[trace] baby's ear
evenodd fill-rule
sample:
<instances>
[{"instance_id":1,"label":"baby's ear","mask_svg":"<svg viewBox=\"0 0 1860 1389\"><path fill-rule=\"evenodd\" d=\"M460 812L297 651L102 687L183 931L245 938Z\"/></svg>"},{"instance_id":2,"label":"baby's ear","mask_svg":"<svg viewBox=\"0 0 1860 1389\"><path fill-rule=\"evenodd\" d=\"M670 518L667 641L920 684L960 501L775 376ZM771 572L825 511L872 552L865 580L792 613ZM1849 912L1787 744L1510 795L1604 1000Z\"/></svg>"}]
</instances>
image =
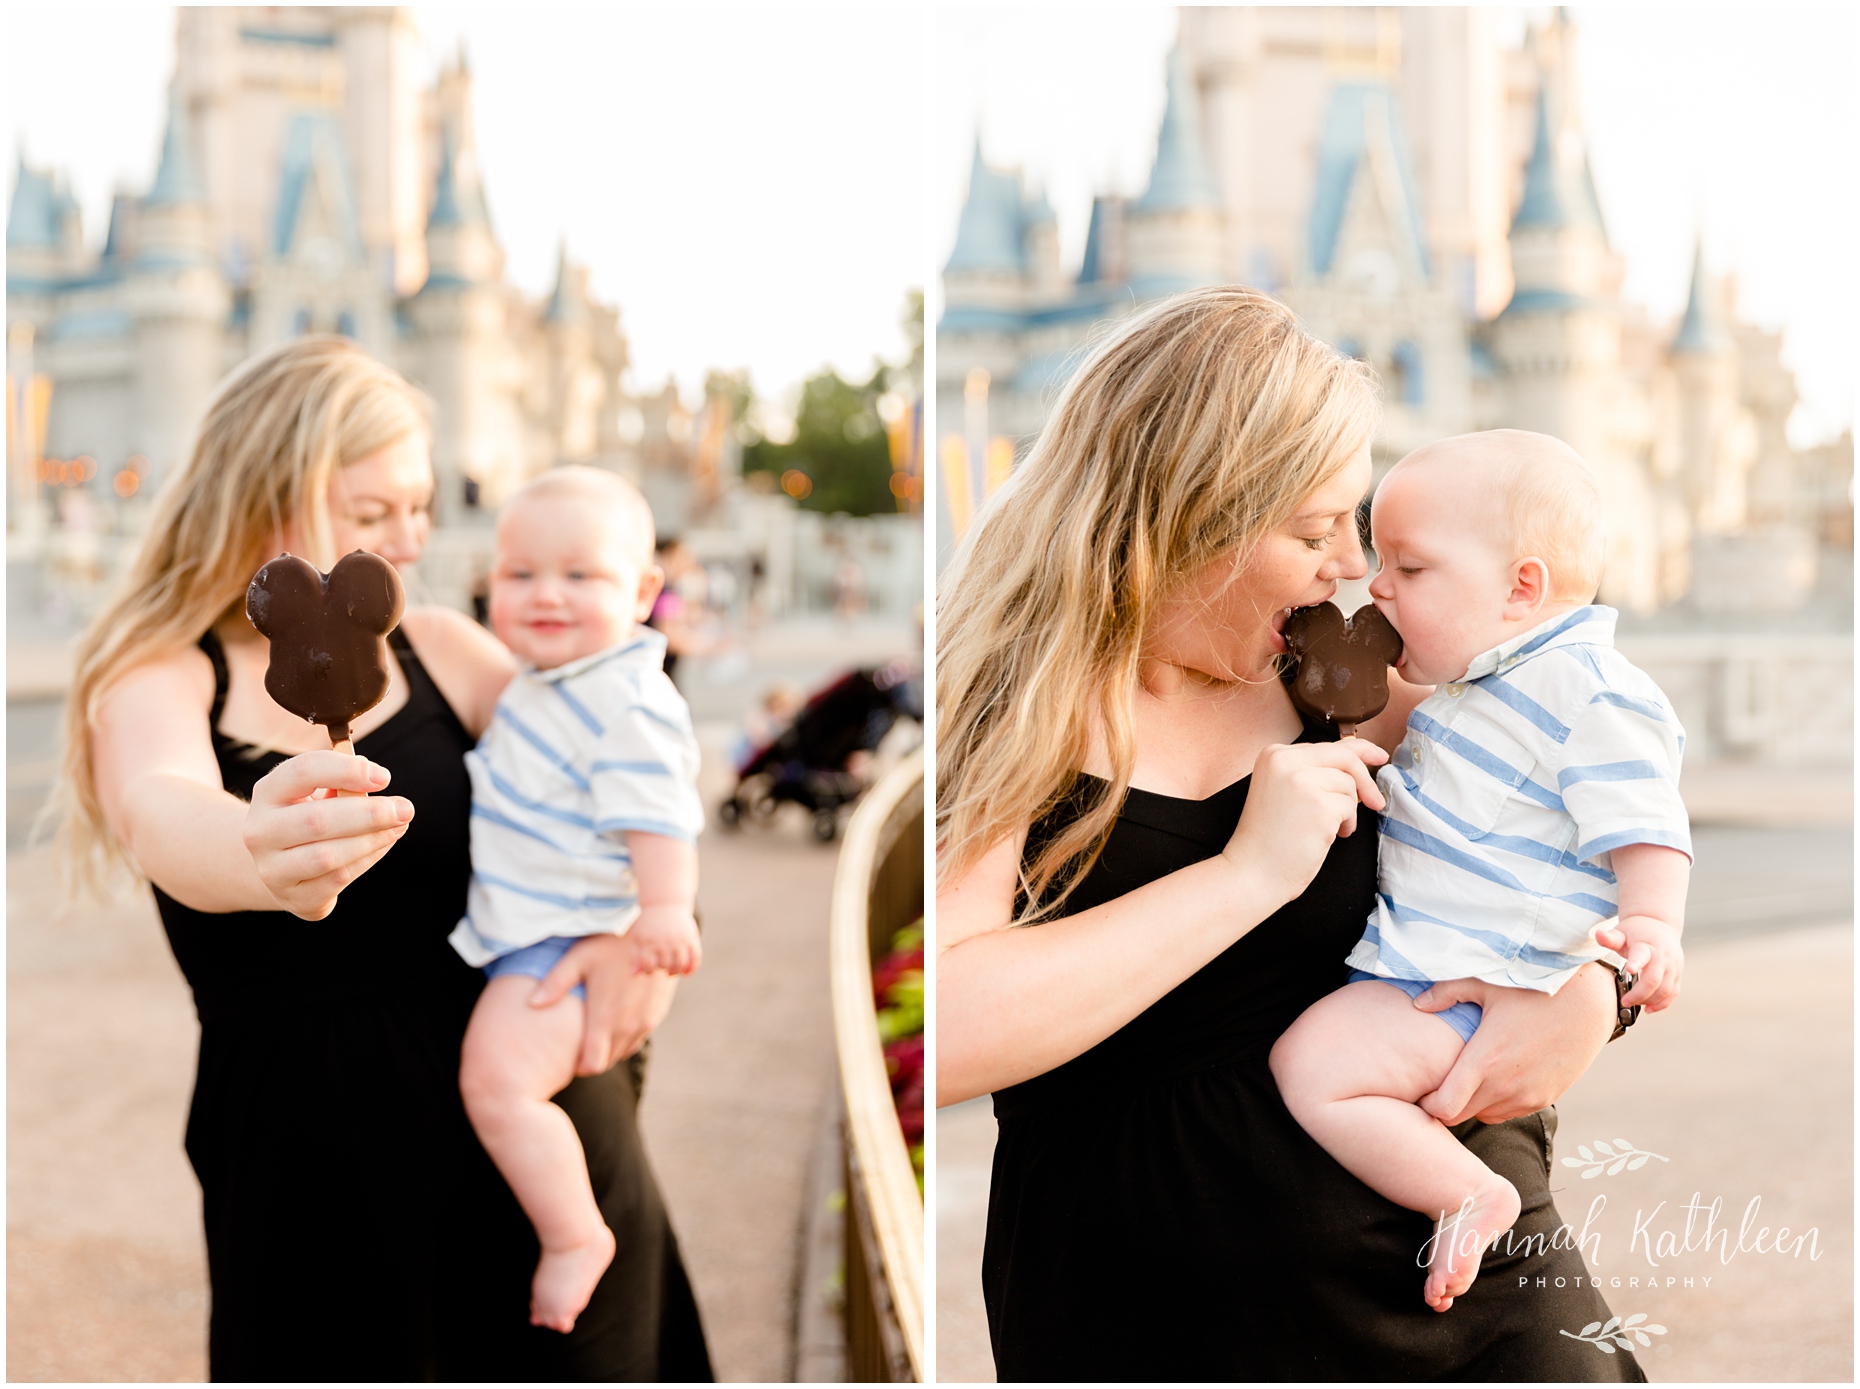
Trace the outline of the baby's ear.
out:
<instances>
[{"instance_id":1,"label":"baby's ear","mask_svg":"<svg viewBox=\"0 0 1860 1389\"><path fill-rule=\"evenodd\" d=\"M641 572L634 620L642 622L648 618L664 583L664 573L662 567L655 562L647 565Z\"/></svg>"},{"instance_id":2,"label":"baby's ear","mask_svg":"<svg viewBox=\"0 0 1860 1389\"><path fill-rule=\"evenodd\" d=\"M1549 598L1549 577L1547 563L1537 556L1531 554L1516 562L1513 567L1513 586L1508 598L1508 603L1530 608L1539 606Z\"/></svg>"}]
</instances>

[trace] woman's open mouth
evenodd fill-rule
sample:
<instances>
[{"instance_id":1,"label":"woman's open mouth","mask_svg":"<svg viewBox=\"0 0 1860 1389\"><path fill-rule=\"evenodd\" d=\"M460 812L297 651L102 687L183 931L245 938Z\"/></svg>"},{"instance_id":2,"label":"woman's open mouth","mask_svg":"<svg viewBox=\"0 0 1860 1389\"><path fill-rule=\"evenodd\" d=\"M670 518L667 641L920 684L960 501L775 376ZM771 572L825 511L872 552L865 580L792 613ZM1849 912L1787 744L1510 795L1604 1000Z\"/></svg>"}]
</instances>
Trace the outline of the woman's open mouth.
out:
<instances>
[{"instance_id":1,"label":"woman's open mouth","mask_svg":"<svg viewBox=\"0 0 1860 1389\"><path fill-rule=\"evenodd\" d=\"M1274 612L1269 622L1269 628L1273 649L1282 653L1289 651L1283 636L1283 629L1290 615L1297 609L1293 606L1288 606Z\"/></svg>"}]
</instances>

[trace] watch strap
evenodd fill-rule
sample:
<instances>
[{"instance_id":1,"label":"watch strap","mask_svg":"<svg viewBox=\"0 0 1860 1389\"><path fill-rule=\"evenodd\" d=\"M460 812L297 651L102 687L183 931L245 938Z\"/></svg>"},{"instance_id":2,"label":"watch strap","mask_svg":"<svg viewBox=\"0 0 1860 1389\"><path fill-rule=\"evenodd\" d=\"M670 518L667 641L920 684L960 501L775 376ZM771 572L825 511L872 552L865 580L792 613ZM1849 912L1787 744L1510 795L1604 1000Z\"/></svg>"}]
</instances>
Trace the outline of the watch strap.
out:
<instances>
[{"instance_id":1,"label":"watch strap","mask_svg":"<svg viewBox=\"0 0 1860 1389\"><path fill-rule=\"evenodd\" d=\"M1615 966L1613 970L1617 1000L1616 1024L1609 1040L1611 1042L1620 1038L1636 1022L1642 1011L1642 1005L1627 1006L1622 1001L1637 981L1638 976L1629 973L1624 966Z\"/></svg>"}]
</instances>

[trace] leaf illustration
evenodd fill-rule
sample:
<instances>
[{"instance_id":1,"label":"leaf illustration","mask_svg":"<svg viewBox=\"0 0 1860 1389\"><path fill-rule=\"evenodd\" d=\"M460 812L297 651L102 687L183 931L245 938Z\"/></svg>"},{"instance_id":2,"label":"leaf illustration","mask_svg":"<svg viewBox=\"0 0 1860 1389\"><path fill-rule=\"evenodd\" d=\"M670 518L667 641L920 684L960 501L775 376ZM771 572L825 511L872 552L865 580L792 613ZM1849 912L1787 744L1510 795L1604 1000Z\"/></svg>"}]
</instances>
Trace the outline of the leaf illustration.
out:
<instances>
[{"instance_id":1,"label":"leaf illustration","mask_svg":"<svg viewBox=\"0 0 1860 1389\"><path fill-rule=\"evenodd\" d=\"M1600 1175L1603 1169L1600 1165L1594 1165L1587 1168L1582 1175L1583 1179L1590 1179Z\"/></svg>"},{"instance_id":2,"label":"leaf illustration","mask_svg":"<svg viewBox=\"0 0 1860 1389\"><path fill-rule=\"evenodd\" d=\"M1611 1317L1600 1329L1605 1334L1612 1331L1620 1324L1621 1319L1618 1317Z\"/></svg>"},{"instance_id":3,"label":"leaf illustration","mask_svg":"<svg viewBox=\"0 0 1860 1389\"><path fill-rule=\"evenodd\" d=\"M1598 1340L1593 1342L1600 1350L1611 1355L1616 1354L1614 1346L1605 1340Z\"/></svg>"},{"instance_id":4,"label":"leaf illustration","mask_svg":"<svg viewBox=\"0 0 1860 1389\"><path fill-rule=\"evenodd\" d=\"M1601 1330L1602 1322L1596 1321L1584 1326L1578 1336L1587 1337Z\"/></svg>"},{"instance_id":5,"label":"leaf illustration","mask_svg":"<svg viewBox=\"0 0 1860 1389\"><path fill-rule=\"evenodd\" d=\"M1629 1162L1627 1170L1636 1170L1645 1165L1649 1160L1651 1154L1644 1154L1635 1158Z\"/></svg>"},{"instance_id":6,"label":"leaf illustration","mask_svg":"<svg viewBox=\"0 0 1860 1389\"><path fill-rule=\"evenodd\" d=\"M1634 1334L1641 1346L1651 1346L1652 1342L1645 1332L1636 1329Z\"/></svg>"},{"instance_id":7,"label":"leaf illustration","mask_svg":"<svg viewBox=\"0 0 1860 1389\"><path fill-rule=\"evenodd\" d=\"M1663 1325L1654 1324L1650 1324L1641 1329L1652 1334L1666 1334L1667 1330Z\"/></svg>"},{"instance_id":8,"label":"leaf illustration","mask_svg":"<svg viewBox=\"0 0 1860 1389\"><path fill-rule=\"evenodd\" d=\"M1582 1167L1587 1165L1581 1158L1566 1157L1561 1160L1562 1165L1570 1167Z\"/></svg>"},{"instance_id":9,"label":"leaf illustration","mask_svg":"<svg viewBox=\"0 0 1860 1389\"><path fill-rule=\"evenodd\" d=\"M1606 1142L1598 1141L1594 1145L1597 1152L1610 1156L1614 1156L1614 1149L1610 1147Z\"/></svg>"},{"instance_id":10,"label":"leaf illustration","mask_svg":"<svg viewBox=\"0 0 1860 1389\"><path fill-rule=\"evenodd\" d=\"M1642 1313L1638 1313L1630 1316L1625 1319L1624 1326L1629 1327L1633 1327L1639 1323L1646 1320L1648 1314Z\"/></svg>"},{"instance_id":11,"label":"leaf illustration","mask_svg":"<svg viewBox=\"0 0 1860 1389\"><path fill-rule=\"evenodd\" d=\"M1618 1139L1614 1140L1620 1150L1626 1152L1630 1152L1635 1150L1634 1145L1623 1139Z\"/></svg>"},{"instance_id":12,"label":"leaf illustration","mask_svg":"<svg viewBox=\"0 0 1860 1389\"><path fill-rule=\"evenodd\" d=\"M1618 1159L1606 1169L1609 1175L1615 1175L1620 1173L1627 1164L1628 1159L1624 1157Z\"/></svg>"},{"instance_id":13,"label":"leaf illustration","mask_svg":"<svg viewBox=\"0 0 1860 1389\"><path fill-rule=\"evenodd\" d=\"M1584 1145L1579 1145L1577 1150L1583 1159L1593 1161L1593 1154L1588 1146Z\"/></svg>"}]
</instances>

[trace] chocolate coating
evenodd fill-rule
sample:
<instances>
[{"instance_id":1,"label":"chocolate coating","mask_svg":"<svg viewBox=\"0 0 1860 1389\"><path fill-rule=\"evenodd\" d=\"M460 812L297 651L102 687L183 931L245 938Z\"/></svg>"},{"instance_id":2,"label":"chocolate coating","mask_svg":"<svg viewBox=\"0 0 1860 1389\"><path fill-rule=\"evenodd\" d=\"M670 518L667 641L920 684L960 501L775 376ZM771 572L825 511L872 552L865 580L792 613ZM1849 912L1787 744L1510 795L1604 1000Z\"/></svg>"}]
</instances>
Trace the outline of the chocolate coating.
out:
<instances>
[{"instance_id":1,"label":"chocolate coating","mask_svg":"<svg viewBox=\"0 0 1860 1389\"><path fill-rule=\"evenodd\" d=\"M1389 703L1388 668L1402 654L1402 638L1374 604L1367 604L1346 620L1333 602L1297 609L1285 622L1283 638L1299 666L1289 689L1295 706L1305 713L1344 723L1356 724L1378 715Z\"/></svg>"},{"instance_id":2,"label":"chocolate coating","mask_svg":"<svg viewBox=\"0 0 1860 1389\"><path fill-rule=\"evenodd\" d=\"M340 559L327 577L303 559L284 554L262 566L248 588L245 612L256 628L270 640L270 660L265 679L266 690L281 707L329 729L333 744L349 741L349 722L379 702L389 686L385 636L399 621L405 606L403 587L393 565L376 555L358 550Z\"/></svg>"}]
</instances>

